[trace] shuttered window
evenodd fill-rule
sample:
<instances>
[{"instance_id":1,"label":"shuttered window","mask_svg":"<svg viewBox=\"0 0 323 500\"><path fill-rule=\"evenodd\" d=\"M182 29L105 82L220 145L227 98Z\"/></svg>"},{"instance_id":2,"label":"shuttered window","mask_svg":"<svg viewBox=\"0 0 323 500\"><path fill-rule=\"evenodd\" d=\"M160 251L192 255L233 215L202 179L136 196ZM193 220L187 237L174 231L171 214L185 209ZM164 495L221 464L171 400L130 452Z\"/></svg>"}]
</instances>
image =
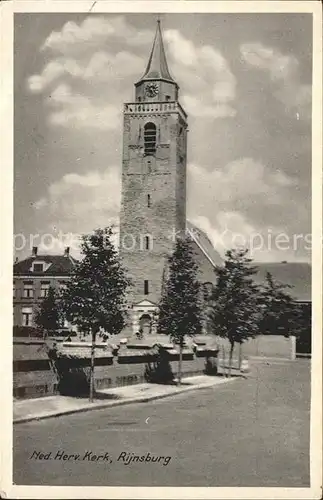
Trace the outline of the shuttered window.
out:
<instances>
[{"instance_id":1,"label":"shuttered window","mask_svg":"<svg viewBox=\"0 0 323 500\"><path fill-rule=\"evenodd\" d=\"M156 126L154 123L150 122L145 125L144 130L144 151L146 156L151 155L155 155L156 151Z\"/></svg>"}]
</instances>

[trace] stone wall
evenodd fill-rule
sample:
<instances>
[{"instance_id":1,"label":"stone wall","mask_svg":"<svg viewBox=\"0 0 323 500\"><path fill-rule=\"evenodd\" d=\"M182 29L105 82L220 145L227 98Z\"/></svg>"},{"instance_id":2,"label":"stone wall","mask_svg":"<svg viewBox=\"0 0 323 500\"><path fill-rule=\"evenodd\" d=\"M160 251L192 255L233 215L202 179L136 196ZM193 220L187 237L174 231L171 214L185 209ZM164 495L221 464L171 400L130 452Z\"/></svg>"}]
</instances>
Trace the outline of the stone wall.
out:
<instances>
[{"instance_id":1,"label":"stone wall","mask_svg":"<svg viewBox=\"0 0 323 500\"><path fill-rule=\"evenodd\" d=\"M44 345L42 341L19 341L14 341L13 350L14 354L13 367L13 395L17 398L28 398L57 394L58 378L53 366L48 359ZM100 389L145 382L144 377L146 364L155 360L151 346L139 349L134 347L121 347L118 352L113 353L102 344L98 344L96 349L95 374L96 388ZM200 374L204 371L207 352L200 348L199 352L195 353L190 349L186 349L183 354L183 377L195 374ZM65 353L73 358L70 363L75 367L82 366L90 366L90 344L69 342L62 345ZM170 363L174 374L176 375L178 364L178 352L170 350ZM79 360L76 356L82 356Z\"/></svg>"}]
</instances>

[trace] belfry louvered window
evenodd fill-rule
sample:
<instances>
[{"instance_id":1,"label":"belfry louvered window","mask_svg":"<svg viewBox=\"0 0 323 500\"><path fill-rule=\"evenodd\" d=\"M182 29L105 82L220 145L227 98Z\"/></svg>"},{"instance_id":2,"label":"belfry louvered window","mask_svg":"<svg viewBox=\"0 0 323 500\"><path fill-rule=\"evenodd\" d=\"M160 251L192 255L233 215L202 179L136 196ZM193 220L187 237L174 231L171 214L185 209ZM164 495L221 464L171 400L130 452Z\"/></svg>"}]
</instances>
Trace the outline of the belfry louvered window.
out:
<instances>
[{"instance_id":1,"label":"belfry louvered window","mask_svg":"<svg viewBox=\"0 0 323 500\"><path fill-rule=\"evenodd\" d=\"M144 149L145 155L154 155L156 152L156 127L154 123L150 122L144 126Z\"/></svg>"}]
</instances>

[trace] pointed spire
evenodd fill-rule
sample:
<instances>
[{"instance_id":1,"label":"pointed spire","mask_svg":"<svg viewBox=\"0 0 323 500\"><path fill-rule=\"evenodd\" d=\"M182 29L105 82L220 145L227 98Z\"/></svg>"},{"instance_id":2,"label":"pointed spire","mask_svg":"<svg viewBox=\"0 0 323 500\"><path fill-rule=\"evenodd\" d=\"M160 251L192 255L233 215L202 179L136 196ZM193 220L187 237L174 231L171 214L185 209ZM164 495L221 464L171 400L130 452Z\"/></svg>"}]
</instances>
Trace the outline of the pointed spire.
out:
<instances>
[{"instance_id":1,"label":"pointed spire","mask_svg":"<svg viewBox=\"0 0 323 500\"><path fill-rule=\"evenodd\" d=\"M146 70L141 80L148 79L164 79L174 81L170 74L167 63L164 47L161 29L160 25L160 21L158 18L156 32L152 49Z\"/></svg>"}]
</instances>

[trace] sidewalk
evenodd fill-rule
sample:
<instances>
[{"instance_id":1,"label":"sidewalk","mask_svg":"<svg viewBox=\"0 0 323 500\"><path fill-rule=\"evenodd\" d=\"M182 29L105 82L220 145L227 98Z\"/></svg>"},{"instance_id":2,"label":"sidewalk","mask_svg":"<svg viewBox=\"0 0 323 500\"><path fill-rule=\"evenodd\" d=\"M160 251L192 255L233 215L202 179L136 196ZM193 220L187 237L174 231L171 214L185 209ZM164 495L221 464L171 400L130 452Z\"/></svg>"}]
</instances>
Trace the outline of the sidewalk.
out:
<instances>
[{"instance_id":1,"label":"sidewalk","mask_svg":"<svg viewBox=\"0 0 323 500\"><path fill-rule=\"evenodd\" d=\"M181 387L170 385L150 384L146 383L108 389L98 391L94 402L91 404L87 398L78 398L58 395L26 400L15 400L13 404L13 422L14 424L37 420L69 414L134 403L151 401L194 390L212 387L237 380L238 377L227 378L221 377L213 377L205 375L189 377L183 379Z\"/></svg>"}]
</instances>

